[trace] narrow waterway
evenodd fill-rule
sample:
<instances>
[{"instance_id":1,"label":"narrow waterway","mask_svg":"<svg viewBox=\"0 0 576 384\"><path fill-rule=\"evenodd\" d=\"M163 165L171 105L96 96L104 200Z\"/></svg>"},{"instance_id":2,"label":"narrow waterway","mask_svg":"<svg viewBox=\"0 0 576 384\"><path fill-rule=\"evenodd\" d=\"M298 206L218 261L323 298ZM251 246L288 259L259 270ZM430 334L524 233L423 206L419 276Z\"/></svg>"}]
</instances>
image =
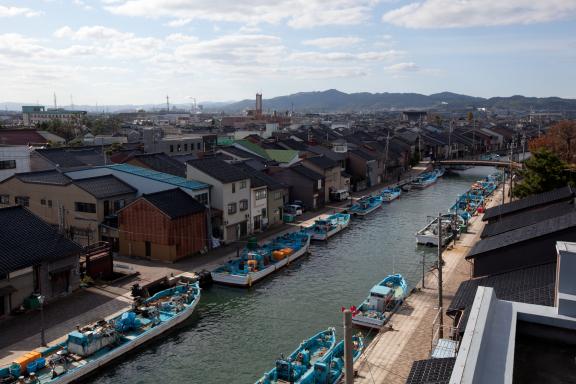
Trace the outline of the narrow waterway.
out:
<instances>
[{"instance_id":1,"label":"narrow waterway","mask_svg":"<svg viewBox=\"0 0 576 384\"><path fill-rule=\"evenodd\" d=\"M204 384L237 383L253 383L266 371L273 367L275 359L282 353L287 355L303 340L316 332L329 326L336 326L340 338L342 334L341 306L359 305L365 297L369 289L387 275L394 272L403 273L412 287L421 279L423 257L429 267L434 261L437 249L416 245L414 233L425 225L428 217L447 210L461 193L465 192L474 180L495 170L490 168L476 168L466 172L465 176L444 178L425 190L415 190L403 194L399 200L387 205L364 219L356 219L346 231L337 235L326 244L313 244L311 254L273 275L249 290L217 286L205 290L195 313L184 325L106 369L100 375L89 379L94 383L200 383Z\"/></svg>"}]
</instances>

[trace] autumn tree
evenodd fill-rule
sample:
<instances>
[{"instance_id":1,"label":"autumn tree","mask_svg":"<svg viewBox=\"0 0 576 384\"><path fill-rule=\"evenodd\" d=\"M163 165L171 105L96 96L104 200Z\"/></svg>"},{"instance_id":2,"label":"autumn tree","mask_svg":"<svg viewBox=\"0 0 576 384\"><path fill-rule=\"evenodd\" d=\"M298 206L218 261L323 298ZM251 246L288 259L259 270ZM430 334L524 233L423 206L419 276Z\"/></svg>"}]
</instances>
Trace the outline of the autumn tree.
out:
<instances>
[{"instance_id":1,"label":"autumn tree","mask_svg":"<svg viewBox=\"0 0 576 384\"><path fill-rule=\"evenodd\" d=\"M557 123L551 127L545 135L533 140L529 144L530 151L536 151L541 149L545 149L554 153L562 160L573 165L576 161L576 121L569 120L565 120Z\"/></svg>"}]
</instances>

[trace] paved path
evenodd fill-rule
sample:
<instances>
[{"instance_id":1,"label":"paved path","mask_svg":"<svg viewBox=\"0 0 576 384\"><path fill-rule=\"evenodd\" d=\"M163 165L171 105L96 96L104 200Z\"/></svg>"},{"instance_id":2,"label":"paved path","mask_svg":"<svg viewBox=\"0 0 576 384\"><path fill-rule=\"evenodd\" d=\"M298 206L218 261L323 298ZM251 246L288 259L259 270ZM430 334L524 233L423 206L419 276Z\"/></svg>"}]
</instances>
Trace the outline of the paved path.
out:
<instances>
[{"instance_id":1,"label":"paved path","mask_svg":"<svg viewBox=\"0 0 576 384\"><path fill-rule=\"evenodd\" d=\"M426 289L420 288L406 300L400 311L393 316L391 320L392 329L384 330L379 333L368 347L355 366L359 376L354 383L369 383L404 384L414 361L430 358L433 335L433 323L438 313L438 283L435 271L427 274L425 282ZM471 219L468 233L462 235L453 248L443 252L444 265L443 270L444 283L443 288L443 306L445 310L449 304L461 282L470 278L472 272L470 263L464 258L471 248L477 242L485 224L481 220L481 216L476 216ZM499 204L502 199L501 187L495 193L488 204L489 207ZM452 320L444 315L444 325L450 325Z\"/></svg>"}]
</instances>

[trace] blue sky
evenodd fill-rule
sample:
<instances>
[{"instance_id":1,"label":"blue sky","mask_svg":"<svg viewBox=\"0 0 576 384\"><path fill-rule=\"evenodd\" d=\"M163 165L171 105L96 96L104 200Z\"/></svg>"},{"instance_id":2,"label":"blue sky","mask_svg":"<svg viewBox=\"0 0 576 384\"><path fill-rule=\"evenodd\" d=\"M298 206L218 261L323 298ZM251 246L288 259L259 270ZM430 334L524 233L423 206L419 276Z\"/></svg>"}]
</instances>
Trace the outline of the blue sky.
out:
<instances>
[{"instance_id":1,"label":"blue sky","mask_svg":"<svg viewBox=\"0 0 576 384\"><path fill-rule=\"evenodd\" d=\"M127 104L162 103L167 94L175 102L239 100L252 97L259 90L266 98L297 92L335 88L347 92L415 92L427 94L448 91L486 97L511 95L576 97L576 0L418 0L207 0L0 0L0 101L37 102L51 105L53 92L57 94L61 104L69 104L71 94L75 104Z\"/></svg>"}]
</instances>

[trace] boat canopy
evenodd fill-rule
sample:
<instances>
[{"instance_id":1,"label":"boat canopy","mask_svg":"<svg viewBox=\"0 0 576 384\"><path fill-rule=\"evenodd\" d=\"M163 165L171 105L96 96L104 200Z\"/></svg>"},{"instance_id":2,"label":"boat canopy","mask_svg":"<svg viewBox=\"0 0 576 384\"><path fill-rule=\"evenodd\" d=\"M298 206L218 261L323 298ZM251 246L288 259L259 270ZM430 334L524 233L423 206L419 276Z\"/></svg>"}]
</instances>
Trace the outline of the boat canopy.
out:
<instances>
[{"instance_id":1,"label":"boat canopy","mask_svg":"<svg viewBox=\"0 0 576 384\"><path fill-rule=\"evenodd\" d=\"M389 295L392 291L392 289L388 287L384 286L377 284L379 285L375 285L371 290L369 295L374 296L384 297Z\"/></svg>"}]
</instances>

